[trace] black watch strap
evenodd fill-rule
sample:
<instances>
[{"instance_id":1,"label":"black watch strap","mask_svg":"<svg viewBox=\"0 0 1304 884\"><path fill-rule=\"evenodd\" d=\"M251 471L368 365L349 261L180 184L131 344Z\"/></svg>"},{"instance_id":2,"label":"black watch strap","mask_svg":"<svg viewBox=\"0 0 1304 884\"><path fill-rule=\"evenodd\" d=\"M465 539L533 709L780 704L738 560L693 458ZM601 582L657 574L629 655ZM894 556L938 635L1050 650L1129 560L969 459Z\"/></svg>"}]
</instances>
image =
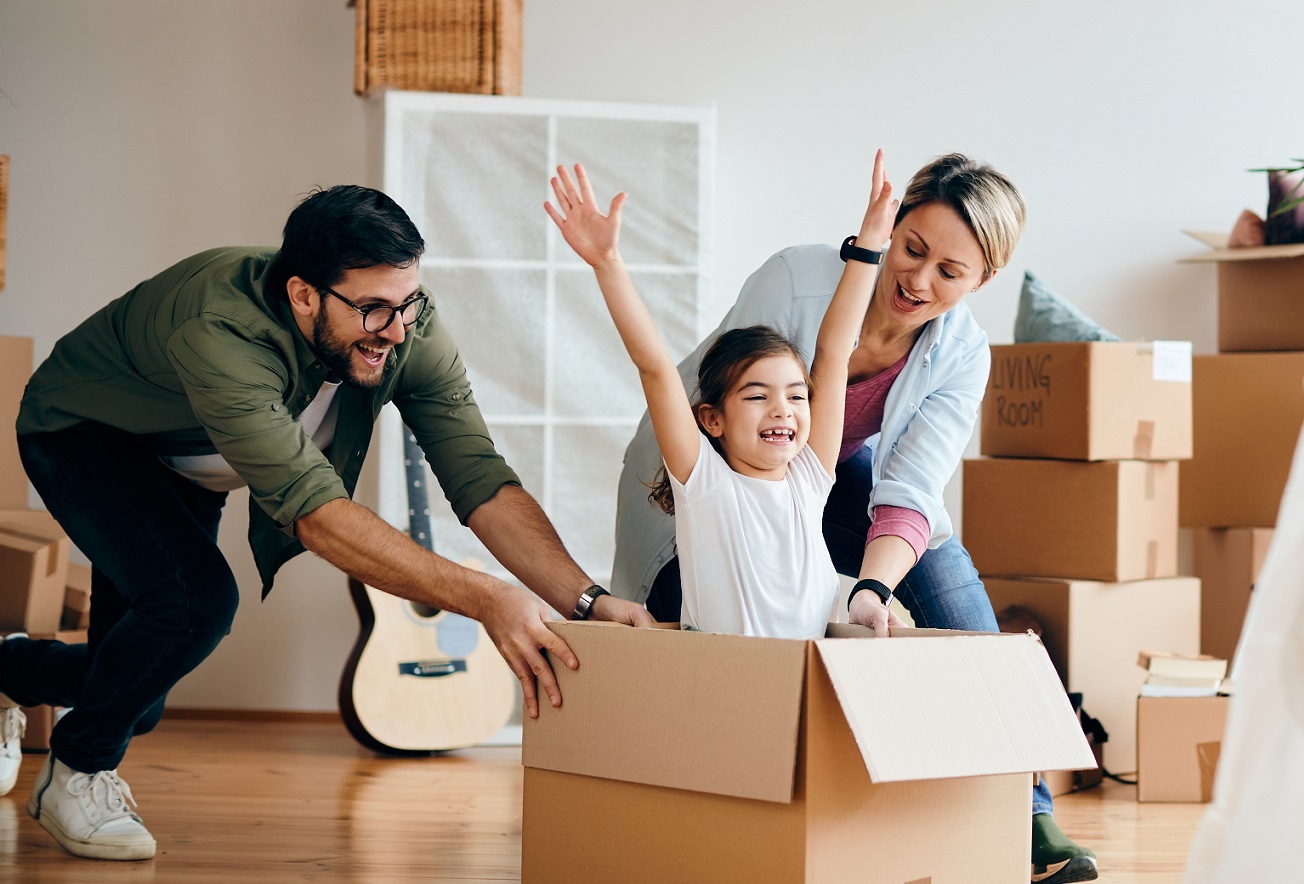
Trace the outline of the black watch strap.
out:
<instances>
[{"instance_id":1,"label":"black watch strap","mask_svg":"<svg viewBox=\"0 0 1304 884\"><path fill-rule=\"evenodd\" d=\"M587 620L591 614L593 605L597 598L603 595L609 595L608 590L596 584L591 586L582 593L577 602L571 619L576 621Z\"/></svg>"},{"instance_id":2,"label":"black watch strap","mask_svg":"<svg viewBox=\"0 0 1304 884\"><path fill-rule=\"evenodd\" d=\"M882 263L885 252L867 249L859 247L855 244L857 237L853 235L846 238L843 242L839 252L839 256L843 262L853 260L874 265Z\"/></svg>"},{"instance_id":3,"label":"black watch strap","mask_svg":"<svg viewBox=\"0 0 1304 884\"><path fill-rule=\"evenodd\" d=\"M884 606L890 606L894 593L887 585L877 579L867 578L859 581L853 586L848 597L848 609L850 609L851 603L857 593L863 590L869 590L877 594Z\"/></svg>"}]
</instances>

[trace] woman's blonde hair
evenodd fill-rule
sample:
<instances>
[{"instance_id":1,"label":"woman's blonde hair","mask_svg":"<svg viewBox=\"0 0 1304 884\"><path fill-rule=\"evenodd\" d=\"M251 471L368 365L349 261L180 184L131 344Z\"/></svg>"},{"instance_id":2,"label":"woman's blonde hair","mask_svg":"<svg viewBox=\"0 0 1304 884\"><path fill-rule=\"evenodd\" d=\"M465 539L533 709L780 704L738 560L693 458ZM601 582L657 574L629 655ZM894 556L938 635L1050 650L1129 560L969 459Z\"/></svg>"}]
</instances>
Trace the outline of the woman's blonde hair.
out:
<instances>
[{"instance_id":1,"label":"woman's blonde hair","mask_svg":"<svg viewBox=\"0 0 1304 884\"><path fill-rule=\"evenodd\" d=\"M984 257L984 281L1007 264L1020 237L1026 220L1026 207L1020 191L1008 178L991 166L957 152L936 158L924 166L911 178L901 202L895 223L899 225L912 209L934 202L943 203L957 212L974 233Z\"/></svg>"}]
</instances>

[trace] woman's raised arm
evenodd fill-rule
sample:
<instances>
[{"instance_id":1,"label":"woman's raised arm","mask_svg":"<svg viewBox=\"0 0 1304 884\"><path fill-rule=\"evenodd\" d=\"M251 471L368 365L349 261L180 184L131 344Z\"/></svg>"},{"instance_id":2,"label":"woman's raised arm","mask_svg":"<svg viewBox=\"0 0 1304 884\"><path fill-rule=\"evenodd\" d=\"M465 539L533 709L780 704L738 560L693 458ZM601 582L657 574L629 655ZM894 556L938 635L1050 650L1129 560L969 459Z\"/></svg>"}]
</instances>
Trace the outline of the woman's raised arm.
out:
<instances>
[{"instance_id":1,"label":"woman's raised arm","mask_svg":"<svg viewBox=\"0 0 1304 884\"><path fill-rule=\"evenodd\" d=\"M878 273L878 265L856 260L848 260L830 305L823 318L817 339L811 374L816 386L811 404L811 427L808 444L830 475L834 472L842 439L849 360L856 346ZM880 251L891 235L899 201L892 198L892 187L885 174L883 150L878 149L874 161L870 201L856 239L858 248Z\"/></svg>"}]
</instances>

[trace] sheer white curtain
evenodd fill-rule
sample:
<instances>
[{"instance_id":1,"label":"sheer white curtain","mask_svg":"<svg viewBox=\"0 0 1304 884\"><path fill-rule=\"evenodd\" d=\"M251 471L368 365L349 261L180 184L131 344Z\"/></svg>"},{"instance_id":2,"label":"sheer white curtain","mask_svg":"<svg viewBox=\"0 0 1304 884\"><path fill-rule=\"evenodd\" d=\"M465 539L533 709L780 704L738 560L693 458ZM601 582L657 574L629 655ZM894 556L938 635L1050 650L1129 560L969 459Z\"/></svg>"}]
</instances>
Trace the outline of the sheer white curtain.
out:
<instances>
[{"instance_id":1,"label":"sheer white curtain","mask_svg":"<svg viewBox=\"0 0 1304 884\"><path fill-rule=\"evenodd\" d=\"M558 164L585 164L599 200L608 201L620 190L627 191L621 251L676 360L688 354L706 331L701 308L708 299L715 109L404 92L389 92L383 99L384 158L383 189L407 210L428 243L420 275L459 347L495 444L549 514L571 553L596 581L608 580L614 548L615 495L624 450L645 407L635 371L616 334L590 269L570 252L541 207L545 199L554 199L548 182ZM407 529L406 492L396 411L385 414L375 443L380 453L379 512L396 526ZM473 557L506 578L471 533L458 524L434 482L430 483L435 548L454 561Z\"/></svg>"},{"instance_id":2,"label":"sheer white curtain","mask_svg":"<svg viewBox=\"0 0 1304 884\"><path fill-rule=\"evenodd\" d=\"M1236 691L1230 702L1228 721L1210 807L1206 810L1190 850L1184 881L1188 884L1299 880L1299 839L1304 830L1304 684L1304 436L1300 437L1278 519L1274 540L1253 593L1236 655L1236 667L1232 675Z\"/></svg>"}]
</instances>

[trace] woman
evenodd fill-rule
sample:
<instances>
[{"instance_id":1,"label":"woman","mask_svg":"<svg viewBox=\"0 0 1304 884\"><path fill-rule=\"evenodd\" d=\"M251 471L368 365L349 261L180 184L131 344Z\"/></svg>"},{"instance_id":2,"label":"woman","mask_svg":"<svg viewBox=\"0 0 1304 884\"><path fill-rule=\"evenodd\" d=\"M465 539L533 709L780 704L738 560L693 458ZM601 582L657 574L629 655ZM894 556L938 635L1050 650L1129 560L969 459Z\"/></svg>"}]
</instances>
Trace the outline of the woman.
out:
<instances>
[{"instance_id":1,"label":"woman","mask_svg":"<svg viewBox=\"0 0 1304 884\"><path fill-rule=\"evenodd\" d=\"M849 620L873 627L880 636L899 622L888 606L895 593L919 626L995 632L998 627L984 588L967 552L954 535L942 494L970 439L991 366L987 337L963 301L981 288L1007 263L1025 224L1025 205L1017 188L997 170L956 153L932 161L912 177L901 203L849 369L843 440L834 487L824 514L824 537L838 572L858 578L849 603ZM705 349L726 329L768 324L789 335L809 360L820 324L847 260L873 259L857 249L878 250L884 244L847 241L841 250L825 245L796 246L777 253L749 278L719 328L678 367L690 391ZM673 521L648 503L646 485L662 462L646 417L626 452L619 493L613 593L645 604L657 620L677 620L681 610ZM1067 839L1053 822L1050 792L1039 782L1033 800L1033 881L1080 882L1097 878L1095 855Z\"/></svg>"}]
</instances>

